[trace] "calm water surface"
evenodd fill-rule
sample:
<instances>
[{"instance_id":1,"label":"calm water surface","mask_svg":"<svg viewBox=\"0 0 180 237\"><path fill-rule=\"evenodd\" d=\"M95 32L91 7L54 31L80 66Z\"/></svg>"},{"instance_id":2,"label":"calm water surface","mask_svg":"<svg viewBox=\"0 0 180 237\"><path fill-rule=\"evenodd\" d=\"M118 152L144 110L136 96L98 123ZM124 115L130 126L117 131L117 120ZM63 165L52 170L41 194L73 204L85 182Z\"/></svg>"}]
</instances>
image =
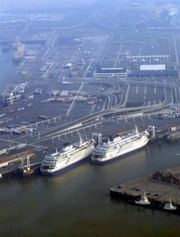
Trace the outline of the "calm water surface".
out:
<instances>
[{"instance_id":1,"label":"calm water surface","mask_svg":"<svg viewBox=\"0 0 180 237\"><path fill-rule=\"evenodd\" d=\"M11 77L16 65L14 64L13 63L13 59L12 61L14 51L3 52L2 49L1 44L0 47L0 92L3 86L4 87L6 80L7 80Z\"/></svg>"},{"instance_id":2,"label":"calm water surface","mask_svg":"<svg viewBox=\"0 0 180 237\"><path fill-rule=\"evenodd\" d=\"M180 156L176 155L180 150L180 143L166 144L163 143L160 150L157 144L148 145L148 153L143 150L124 158L119 159L109 164L102 166L98 166L92 165L87 162L61 175L52 178L38 176L24 180L11 180L0 183L0 236L42 236L104 236L108 237L113 236L124 236L129 237L134 236L147 237L151 236L155 237L164 236L170 237L180 236L180 224L179 226L180 217L172 214L146 209L136 206L129 205L123 202L115 200L111 200L109 194L109 189L114 186L153 172L159 170L176 165L180 164Z\"/></svg>"}]
</instances>

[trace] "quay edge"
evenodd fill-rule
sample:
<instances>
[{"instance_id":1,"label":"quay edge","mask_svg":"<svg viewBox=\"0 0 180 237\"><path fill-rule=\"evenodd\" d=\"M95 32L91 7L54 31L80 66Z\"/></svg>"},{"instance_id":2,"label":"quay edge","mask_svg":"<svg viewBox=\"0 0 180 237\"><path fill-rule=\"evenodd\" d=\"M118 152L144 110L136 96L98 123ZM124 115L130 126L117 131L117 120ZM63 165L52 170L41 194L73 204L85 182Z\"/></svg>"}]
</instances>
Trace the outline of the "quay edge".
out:
<instances>
[{"instance_id":1,"label":"quay edge","mask_svg":"<svg viewBox=\"0 0 180 237\"><path fill-rule=\"evenodd\" d=\"M150 176L142 177L140 178L129 182L122 185L118 185L114 187L110 188L110 198L113 199L118 199L126 202L127 203L140 206L141 205L136 204L135 201L140 199L142 195L143 191L145 191L150 202L150 206L144 206L142 207L149 208L168 212L166 211L168 210L164 210L164 206L171 198L173 203L177 208L175 211L167 211L169 212L180 215L180 188L177 184L176 186L174 185L160 182L152 180L152 175L148 175Z\"/></svg>"}]
</instances>

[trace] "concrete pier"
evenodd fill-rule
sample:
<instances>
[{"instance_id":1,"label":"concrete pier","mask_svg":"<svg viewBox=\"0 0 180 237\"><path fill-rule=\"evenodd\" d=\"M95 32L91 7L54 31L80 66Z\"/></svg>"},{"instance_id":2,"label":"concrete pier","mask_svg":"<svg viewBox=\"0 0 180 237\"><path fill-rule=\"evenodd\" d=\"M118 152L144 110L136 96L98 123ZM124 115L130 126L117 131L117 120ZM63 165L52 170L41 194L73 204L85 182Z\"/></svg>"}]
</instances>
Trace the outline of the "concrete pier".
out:
<instances>
[{"instance_id":1,"label":"concrete pier","mask_svg":"<svg viewBox=\"0 0 180 237\"><path fill-rule=\"evenodd\" d=\"M1 158L0 159L0 180L1 180L12 177L18 176L22 177L26 177L37 173L41 163L43 155L39 151L37 154L34 149L30 149L22 152L19 152L9 156L5 156Z\"/></svg>"},{"instance_id":2,"label":"concrete pier","mask_svg":"<svg viewBox=\"0 0 180 237\"><path fill-rule=\"evenodd\" d=\"M16 170L13 168L8 167L7 169L7 167L3 169L1 167L0 172L0 180L7 179L8 179L16 175L17 175L17 170Z\"/></svg>"},{"instance_id":3,"label":"concrete pier","mask_svg":"<svg viewBox=\"0 0 180 237\"><path fill-rule=\"evenodd\" d=\"M176 214L180 214L180 185L176 185L159 181L156 181L152 179L153 175L148 175L121 185L119 185L110 189L110 194L111 198L118 198L127 202L134 203L136 203L134 201L139 199L143 194L145 191L148 198L148 199L151 203L150 207L152 208L159 209L163 210L163 207L165 203L170 201L170 199L172 200L173 204L177 207Z\"/></svg>"},{"instance_id":4,"label":"concrete pier","mask_svg":"<svg viewBox=\"0 0 180 237\"><path fill-rule=\"evenodd\" d=\"M180 139L180 131L175 131L177 132L170 133L168 134L167 139L167 140L172 142Z\"/></svg>"}]
</instances>

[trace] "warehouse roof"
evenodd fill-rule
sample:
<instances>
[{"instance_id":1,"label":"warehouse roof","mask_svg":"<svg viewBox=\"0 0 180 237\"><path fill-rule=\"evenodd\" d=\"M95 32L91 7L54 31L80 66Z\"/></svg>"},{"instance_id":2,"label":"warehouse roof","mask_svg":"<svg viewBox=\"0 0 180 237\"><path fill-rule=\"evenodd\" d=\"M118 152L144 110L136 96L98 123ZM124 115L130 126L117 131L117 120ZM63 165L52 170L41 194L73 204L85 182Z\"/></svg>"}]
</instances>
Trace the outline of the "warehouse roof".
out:
<instances>
[{"instance_id":1,"label":"warehouse roof","mask_svg":"<svg viewBox=\"0 0 180 237\"><path fill-rule=\"evenodd\" d=\"M155 65L151 64L153 65L141 65L140 68L141 71L153 71L151 70L155 71L160 70L162 70L160 71L165 70L165 64L153 64Z\"/></svg>"}]
</instances>

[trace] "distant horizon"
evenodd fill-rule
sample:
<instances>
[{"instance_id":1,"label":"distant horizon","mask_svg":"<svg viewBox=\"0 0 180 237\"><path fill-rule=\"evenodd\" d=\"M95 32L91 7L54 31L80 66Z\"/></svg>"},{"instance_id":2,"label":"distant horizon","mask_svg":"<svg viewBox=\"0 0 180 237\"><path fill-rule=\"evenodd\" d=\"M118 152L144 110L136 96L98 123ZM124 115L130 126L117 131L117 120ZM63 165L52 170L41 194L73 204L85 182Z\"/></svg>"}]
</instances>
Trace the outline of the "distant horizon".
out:
<instances>
[{"instance_id":1,"label":"distant horizon","mask_svg":"<svg viewBox=\"0 0 180 237\"><path fill-rule=\"evenodd\" d=\"M0 10L1 12L9 10L18 9L23 9L39 7L49 7L53 8L53 6L66 6L73 5L71 6L79 5L83 5L90 4L94 2L96 2L96 0L37 0L28 0L28 2L26 2L23 0L0 0L0 4L1 6Z\"/></svg>"}]
</instances>

